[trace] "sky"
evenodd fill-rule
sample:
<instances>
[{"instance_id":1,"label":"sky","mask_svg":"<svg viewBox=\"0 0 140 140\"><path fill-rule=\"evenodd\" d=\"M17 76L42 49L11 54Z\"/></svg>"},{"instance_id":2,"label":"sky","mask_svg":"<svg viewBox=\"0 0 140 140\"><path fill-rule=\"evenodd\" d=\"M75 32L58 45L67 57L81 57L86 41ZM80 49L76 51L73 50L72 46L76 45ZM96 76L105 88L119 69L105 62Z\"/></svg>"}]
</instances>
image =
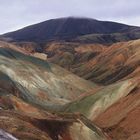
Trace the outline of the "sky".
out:
<instances>
[{"instance_id":1,"label":"sky","mask_svg":"<svg viewBox=\"0 0 140 140\"><path fill-rule=\"evenodd\" d=\"M77 17L85 17L108 21L114 21L123 23L131 25L140 26L140 0L0 0L0 34L1 34L19 29L24 27L30 25L50 19L64 17L72 16Z\"/></svg>"}]
</instances>

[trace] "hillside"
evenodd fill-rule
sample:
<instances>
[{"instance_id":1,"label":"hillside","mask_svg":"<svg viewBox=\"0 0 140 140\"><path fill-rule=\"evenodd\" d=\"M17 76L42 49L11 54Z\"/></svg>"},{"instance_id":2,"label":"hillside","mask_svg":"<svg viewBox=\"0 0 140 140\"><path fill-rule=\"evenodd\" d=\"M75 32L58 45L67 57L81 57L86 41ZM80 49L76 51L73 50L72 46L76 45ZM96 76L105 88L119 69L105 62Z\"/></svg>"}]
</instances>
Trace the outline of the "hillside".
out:
<instances>
[{"instance_id":1,"label":"hillside","mask_svg":"<svg viewBox=\"0 0 140 140\"><path fill-rule=\"evenodd\" d=\"M139 39L137 40L132 41L117 43L115 43L109 46L101 45L103 44L88 44L74 43L64 42L58 43L54 42L49 44L45 47L43 51L48 54L48 61L55 63L61 66L86 79L94 81L95 83L104 84L110 84L122 79L126 77L129 77L138 76L139 70L139 61L140 41Z\"/></svg>"},{"instance_id":2,"label":"hillside","mask_svg":"<svg viewBox=\"0 0 140 140\"><path fill-rule=\"evenodd\" d=\"M116 43L112 45L103 52L98 55L98 56L83 64L78 65L74 67L73 68L73 72L78 74L81 76L85 77L86 79L90 79L97 82L97 83L108 84L115 82L124 78L128 76L129 78L132 73L136 73L137 70L138 72L139 66L139 62L140 40L137 40L133 41L119 43ZM134 76L133 74L132 78ZM81 70L81 74L80 72Z\"/></svg>"}]
</instances>

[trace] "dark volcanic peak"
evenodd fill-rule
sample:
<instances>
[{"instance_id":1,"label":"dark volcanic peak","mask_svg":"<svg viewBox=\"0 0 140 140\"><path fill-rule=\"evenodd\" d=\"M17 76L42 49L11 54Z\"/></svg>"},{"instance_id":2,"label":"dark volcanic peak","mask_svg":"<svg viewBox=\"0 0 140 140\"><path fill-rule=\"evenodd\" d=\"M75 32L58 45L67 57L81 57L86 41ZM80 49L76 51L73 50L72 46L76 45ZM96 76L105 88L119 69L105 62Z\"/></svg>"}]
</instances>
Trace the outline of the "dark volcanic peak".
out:
<instances>
[{"instance_id":1,"label":"dark volcanic peak","mask_svg":"<svg viewBox=\"0 0 140 140\"><path fill-rule=\"evenodd\" d=\"M70 17L66 18L61 18L48 20L34 25L29 26L19 30L2 35L5 37L11 38L16 41L30 41L41 42L53 40L61 40L70 39L70 40L76 37L91 34L105 34L120 33L124 33L128 32L133 29L139 27L135 27L122 24L113 22L105 21L100 21L93 19L87 18L83 18Z\"/></svg>"}]
</instances>

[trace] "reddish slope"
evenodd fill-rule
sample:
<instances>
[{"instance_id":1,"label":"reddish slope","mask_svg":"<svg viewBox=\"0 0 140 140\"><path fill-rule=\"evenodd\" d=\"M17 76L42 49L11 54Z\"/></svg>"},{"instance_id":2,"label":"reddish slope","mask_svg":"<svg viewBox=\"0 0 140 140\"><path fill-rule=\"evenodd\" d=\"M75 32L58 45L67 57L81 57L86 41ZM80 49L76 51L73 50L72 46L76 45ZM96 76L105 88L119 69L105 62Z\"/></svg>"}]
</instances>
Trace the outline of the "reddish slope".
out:
<instances>
[{"instance_id":1,"label":"reddish slope","mask_svg":"<svg viewBox=\"0 0 140 140\"><path fill-rule=\"evenodd\" d=\"M47 44L44 48L44 53L45 51L48 55L48 61L55 63L61 66L70 70L73 68L71 67L77 64L84 63L95 57L105 50L106 48L105 46L98 44L81 44L77 43L63 42L52 42L54 43Z\"/></svg>"},{"instance_id":2,"label":"reddish slope","mask_svg":"<svg viewBox=\"0 0 140 140\"><path fill-rule=\"evenodd\" d=\"M135 40L137 41L133 41L118 43L114 44L101 53L96 57L92 59L88 62L73 67L73 72L78 74L78 75L96 82L99 83L105 84L109 84L119 80L127 76L130 77L132 72L134 72L133 75L136 75L136 72L138 75L138 70L140 58L139 59L140 45L140 40Z\"/></svg>"},{"instance_id":3,"label":"reddish slope","mask_svg":"<svg viewBox=\"0 0 140 140\"><path fill-rule=\"evenodd\" d=\"M115 138L123 140L135 140L140 139L140 125L139 127L140 119L139 117L140 113L140 88L138 88L134 90L130 94L119 101L115 104L113 105L103 113L98 116L94 121L99 126L105 130L112 138Z\"/></svg>"}]
</instances>

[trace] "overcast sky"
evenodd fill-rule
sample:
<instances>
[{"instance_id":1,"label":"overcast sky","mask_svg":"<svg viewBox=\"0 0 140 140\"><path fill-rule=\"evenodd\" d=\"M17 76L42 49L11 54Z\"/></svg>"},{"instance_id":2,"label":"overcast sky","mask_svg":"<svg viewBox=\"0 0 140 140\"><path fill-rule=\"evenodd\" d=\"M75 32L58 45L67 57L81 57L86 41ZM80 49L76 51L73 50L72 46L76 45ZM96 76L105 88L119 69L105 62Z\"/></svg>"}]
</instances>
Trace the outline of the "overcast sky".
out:
<instances>
[{"instance_id":1,"label":"overcast sky","mask_svg":"<svg viewBox=\"0 0 140 140\"><path fill-rule=\"evenodd\" d=\"M120 22L132 25L135 25L140 26L140 0L0 0L0 34L3 33L19 29L28 25L54 18L73 16L88 17L101 20L108 20Z\"/></svg>"}]
</instances>

